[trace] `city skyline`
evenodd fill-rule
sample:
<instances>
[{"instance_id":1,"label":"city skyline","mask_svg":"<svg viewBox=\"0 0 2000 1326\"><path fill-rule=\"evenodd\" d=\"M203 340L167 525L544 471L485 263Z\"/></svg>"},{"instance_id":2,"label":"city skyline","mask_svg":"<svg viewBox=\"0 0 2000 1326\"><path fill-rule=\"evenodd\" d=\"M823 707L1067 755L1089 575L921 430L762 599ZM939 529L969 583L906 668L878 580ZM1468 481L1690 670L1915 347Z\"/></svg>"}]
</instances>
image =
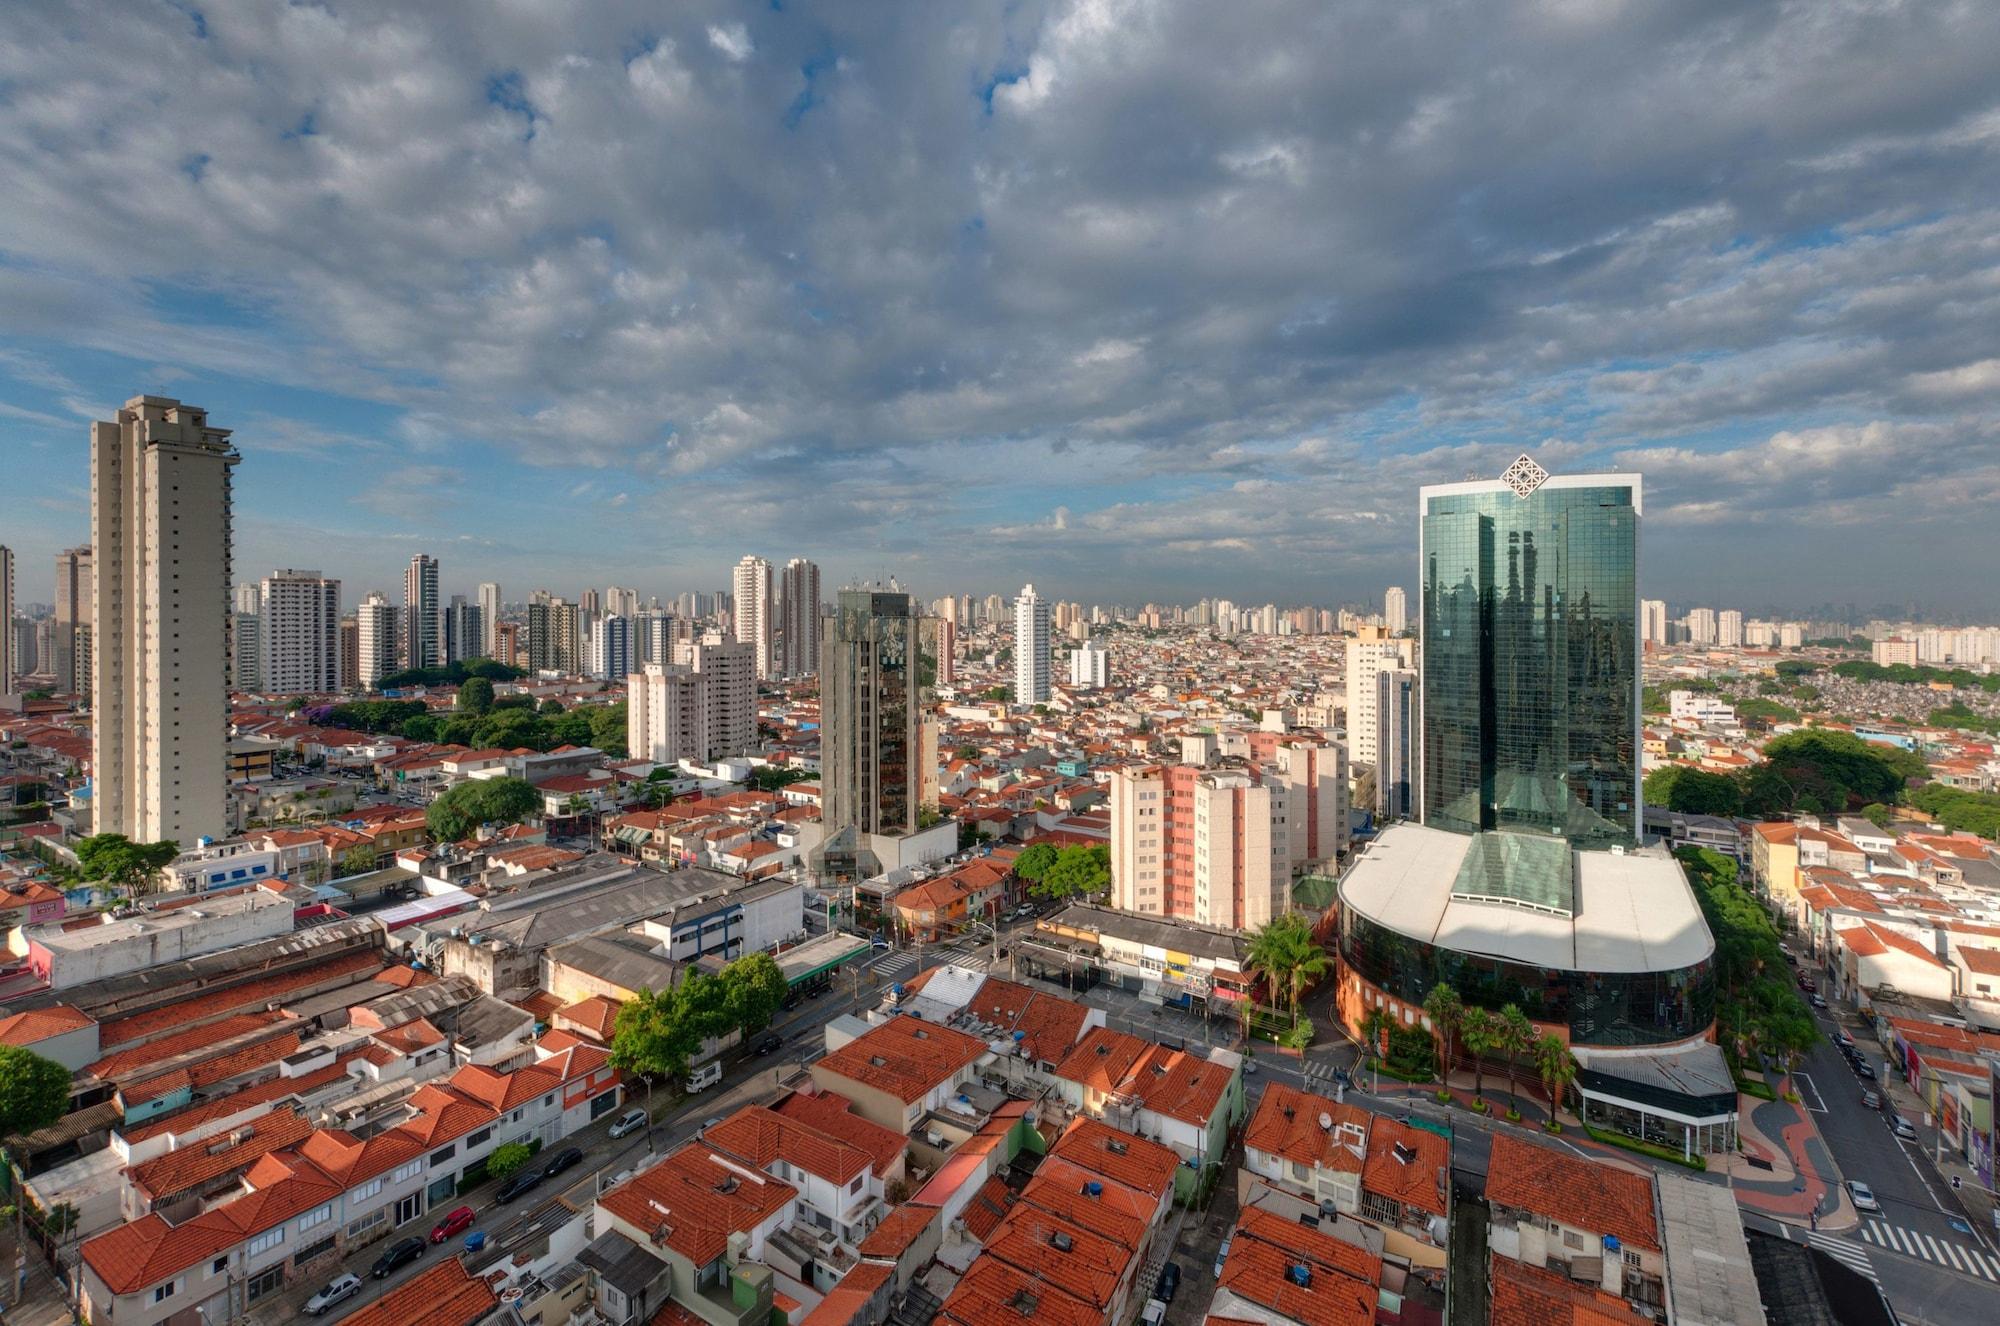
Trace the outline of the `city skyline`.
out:
<instances>
[{"instance_id":1,"label":"city skyline","mask_svg":"<svg viewBox=\"0 0 2000 1326\"><path fill-rule=\"evenodd\" d=\"M449 5L367 20L300 10L263 25L158 7L101 26L19 15L0 137L22 204L0 220L0 449L27 494L4 531L34 600L53 554L85 537L82 427L137 391L204 401L264 463L244 477L238 558L254 572L311 560L363 594L420 551L499 583L721 584L743 528L777 528L836 585L898 574L906 584L1035 583L1062 597L1356 600L1413 579L1411 489L1497 470L1523 449L1558 471L1644 471L1655 507L1646 597L1711 601L1733 586L1751 611L1917 600L1936 616L1994 614L2000 530L1976 516L2000 491L1990 234L1999 13L1660 13L1643 29L1496 9L1447 42L1402 42L1364 7L1345 16L1333 66L1286 58L1321 21L1306 9L1247 25L1188 4L1134 18L1061 4L976 16L885 6L867 14L594 8L558 39L530 19L483 18L478 45L452 41ZM495 178L510 194L448 223L430 218L435 197L488 197ZM1925 69L1923 80L1870 78L1878 58ZM1547 78L1480 78L1518 59ZM1134 143L1134 105L1163 108ZM325 62L328 41L368 57Z\"/></svg>"}]
</instances>

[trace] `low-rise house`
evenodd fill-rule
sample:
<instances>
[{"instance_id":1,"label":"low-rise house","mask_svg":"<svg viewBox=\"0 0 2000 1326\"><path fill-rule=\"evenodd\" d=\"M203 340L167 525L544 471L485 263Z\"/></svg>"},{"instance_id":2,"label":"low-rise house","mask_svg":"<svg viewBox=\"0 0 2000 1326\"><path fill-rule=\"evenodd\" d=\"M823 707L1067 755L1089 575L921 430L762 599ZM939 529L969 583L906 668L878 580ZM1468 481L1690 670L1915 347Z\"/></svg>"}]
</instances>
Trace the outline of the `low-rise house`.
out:
<instances>
[{"instance_id":1,"label":"low-rise house","mask_svg":"<svg viewBox=\"0 0 2000 1326\"><path fill-rule=\"evenodd\" d=\"M985 1041L957 1030L906 1017L895 1017L811 1064L810 1073L818 1087L849 1099L862 1117L891 1130L908 1133L928 1111L944 1107L958 1087L971 1078L980 1059L991 1052Z\"/></svg>"},{"instance_id":2,"label":"low-rise house","mask_svg":"<svg viewBox=\"0 0 2000 1326\"><path fill-rule=\"evenodd\" d=\"M1641 1308L1658 1312L1664 1308L1664 1251L1653 1183L1649 1177L1610 1163L1573 1156L1502 1133L1493 1139L1486 1193L1490 1213L1489 1246L1495 1255L1565 1274L1570 1280L1604 1290Z\"/></svg>"},{"instance_id":3,"label":"low-rise house","mask_svg":"<svg viewBox=\"0 0 2000 1326\"><path fill-rule=\"evenodd\" d=\"M1055 1090L1072 1109L1171 1147L1184 1164L1175 1177L1180 1197L1188 1198L1200 1183L1203 1169L1221 1163L1232 1129L1246 1114L1239 1055L1226 1049L1212 1048L1206 1057L1146 1041L1103 1026L1092 1029L1052 1072Z\"/></svg>"}]
</instances>

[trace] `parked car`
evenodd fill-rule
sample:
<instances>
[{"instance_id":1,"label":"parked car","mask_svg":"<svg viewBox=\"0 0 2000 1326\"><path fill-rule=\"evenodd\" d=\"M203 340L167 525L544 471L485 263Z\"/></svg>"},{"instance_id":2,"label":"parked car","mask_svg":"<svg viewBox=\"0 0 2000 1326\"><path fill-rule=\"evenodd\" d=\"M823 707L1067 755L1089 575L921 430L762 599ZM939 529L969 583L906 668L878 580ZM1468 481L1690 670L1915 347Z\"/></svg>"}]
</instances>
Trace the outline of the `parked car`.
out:
<instances>
[{"instance_id":1,"label":"parked car","mask_svg":"<svg viewBox=\"0 0 2000 1326\"><path fill-rule=\"evenodd\" d=\"M1177 1263L1169 1261L1163 1267L1158 1280L1155 1295L1159 1300L1171 1304L1181 1279L1181 1273Z\"/></svg>"},{"instance_id":2,"label":"parked car","mask_svg":"<svg viewBox=\"0 0 2000 1326\"><path fill-rule=\"evenodd\" d=\"M371 1268L372 1277L379 1280L384 1279L402 1267L421 1258L428 1246L424 1239L410 1236L392 1244L380 1255Z\"/></svg>"},{"instance_id":3,"label":"parked car","mask_svg":"<svg viewBox=\"0 0 2000 1326\"><path fill-rule=\"evenodd\" d=\"M503 1183L496 1195L496 1200L501 1204L507 1204L535 1188L543 1181L544 1175L540 1169L532 1168L523 1168Z\"/></svg>"},{"instance_id":4,"label":"parked car","mask_svg":"<svg viewBox=\"0 0 2000 1326\"><path fill-rule=\"evenodd\" d=\"M1854 1041L1851 1035L1843 1029L1836 1028L1832 1034L1835 1044L1846 1050L1854 1049Z\"/></svg>"},{"instance_id":5,"label":"parked car","mask_svg":"<svg viewBox=\"0 0 2000 1326\"><path fill-rule=\"evenodd\" d=\"M1865 1108L1879 1111L1882 1107L1882 1101L1880 1095L1872 1090L1864 1089L1861 1093L1861 1102Z\"/></svg>"},{"instance_id":6,"label":"parked car","mask_svg":"<svg viewBox=\"0 0 2000 1326\"><path fill-rule=\"evenodd\" d=\"M1858 1180L1847 1180L1846 1185L1851 1201L1858 1211L1879 1213L1881 1209L1871 1190L1867 1184Z\"/></svg>"},{"instance_id":7,"label":"parked car","mask_svg":"<svg viewBox=\"0 0 2000 1326\"><path fill-rule=\"evenodd\" d=\"M1897 1137L1906 1140L1913 1141L1917 1140L1918 1135L1915 1129L1906 1118L1899 1116L1893 1116L1890 1121L1892 1130Z\"/></svg>"},{"instance_id":8,"label":"parked car","mask_svg":"<svg viewBox=\"0 0 2000 1326\"><path fill-rule=\"evenodd\" d=\"M1233 1243L1233 1235L1224 1239L1218 1249L1214 1263L1213 1270L1214 1277L1219 1280Z\"/></svg>"},{"instance_id":9,"label":"parked car","mask_svg":"<svg viewBox=\"0 0 2000 1326\"><path fill-rule=\"evenodd\" d=\"M1863 1079L1869 1081L1876 1081L1877 1074L1865 1060L1858 1057L1853 1061L1853 1068L1856 1074Z\"/></svg>"},{"instance_id":10,"label":"parked car","mask_svg":"<svg viewBox=\"0 0 2000 1326\"><path fill-rule=\"evenodd\" d=\"M627 1112L614 1122L609 1131L609 1136L615 1139L624 1137L647 1126L649 1117L643 1109L634 1109Z\"/></svg>"},{"instance_id":11,"label":"parked car","mask_svg":"<svg viewBox=\"0 0 2000 1326\"><path fill-rule=\"evenodd\" d=\"M720 1060L715 1060L691 1070L686 1079L685 1087L687 1094L693 1094L703 1091L719 1082L722 1077L722 1066Z\"/></svg>"},{"instance_id":12,"label":"parked car","mask_svg":"<svg viewBox=\"0 0 2000 1326\"><path fill-rule=\"evenodd\" d=\"M310 1316L318 1316L357 1293L364 1285L360 1277L350 1272L336 1277L305 1302L304 1311Z\"/></svg>"},{"instance_id":13,"label":"parked car","mask_svg":"<svg viewBox=\"0 0 2000 1326\"><path fill-rule=\"evenodd\" d=\"M1828 1006L1824 998L1817 993L1809 993L1808 1000L1812 1007L1821 1010L1826 1010Z\"/></svg>"},{"instance_id":14,"label":"parked car","mask_svg":"<svg viewBox=\"0 0 2000 1326\"><path fill-rule=\"evenodd\" d=\"M470 1205L462 1205L449 1212L431 1231L430 1240L431 1244L440 1244L455 1235L469 1228L477 1217L474 1210Z\"/></svg>"},{"instance_id":15,"label":"parked car","mask_svg":"<svg viewBox=\"0 0 2000 1326\"><path fill-rule=\"evenodd\" d=\"M547 1162L542 1171L543 1179L552 1179L581 1162L584 1157L583 1150L573 1146L565 1148L557 1153Z\"/></svg>"},{"instance_id":16,"label":"parked car","mask_svg":"<svg viewBox=\"0 0 2000 1326\"><path fill-rule=\"evenodd\" d=\"M783 1045L783 1037L775 1032L768 1032L757 1038L751 1047L752 1054L758 1057L765 1057L780 1050Z\"/></svg>"}]
</instances>

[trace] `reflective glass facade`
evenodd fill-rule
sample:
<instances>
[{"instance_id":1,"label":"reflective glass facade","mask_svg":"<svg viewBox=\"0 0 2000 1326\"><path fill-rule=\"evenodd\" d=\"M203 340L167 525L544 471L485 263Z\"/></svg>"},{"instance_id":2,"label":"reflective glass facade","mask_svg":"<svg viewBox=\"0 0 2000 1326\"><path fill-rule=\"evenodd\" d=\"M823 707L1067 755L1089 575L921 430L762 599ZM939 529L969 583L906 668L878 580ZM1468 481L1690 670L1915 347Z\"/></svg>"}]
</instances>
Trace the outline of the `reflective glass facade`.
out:
<instances>
[{"instance_id":1,"label":"reflective glass facade","mask_svg":"<svg viewBox=\"0 0 2000 1326\"><path fill-rule=\"evenodd\" d=\"M922 728L925 700L936 678L936 621L921 617L907 593L841 590L833 617L824 619L820 672L823 715L822 750L823 815L829 836L847 827L869 834L908 834L916 829L922 794Z\"/></svg>"},{"instance_id":2,"label":"reflective glass facade","mask_svg":"<svg viewBox=\"0 0 2000 1326\"><path fill-rule=\"evenodd\" d=\"M1496 1010L1512 1002L1533 1020L1567 1025L1572 1043L1609 1047L1666 1044L1704 1034L1714 1020L1715 987L1711 960L1668 972L1586 973L1538 967L1440 948L1383 926L1343 903L1341 914L1340 953L1345 966L1383 992L1416 1007L1434 985L1450 982L1467 1005Z\"/></svg>"},{"instance_id":3,"label":"reflective glass facade","mask_svg":"<svg viewBox=\"0 0 2000 1326\"><path fill-rule=\"evenodd\" d=\"M1582 847L1635 842L1639 833L1637 675L1639 648L1636 581L1638 513L1632 484L1608 480L1591 486L1543 486L1524 498L1500 484L1424 493L1422 524L1422 820L1458 833L1512 827L1560 833Z\"/></svg>"}]
</instances>

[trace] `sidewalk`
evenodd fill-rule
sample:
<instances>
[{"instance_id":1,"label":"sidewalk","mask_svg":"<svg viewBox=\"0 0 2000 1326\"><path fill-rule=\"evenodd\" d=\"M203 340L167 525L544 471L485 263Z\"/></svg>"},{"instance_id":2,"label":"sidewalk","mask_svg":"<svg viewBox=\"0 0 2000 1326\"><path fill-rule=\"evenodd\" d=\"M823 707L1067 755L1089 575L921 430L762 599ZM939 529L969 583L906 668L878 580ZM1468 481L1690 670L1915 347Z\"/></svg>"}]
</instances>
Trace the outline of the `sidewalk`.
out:
<instances>
[{"instance_id":1,"label":"sidewalk","mask_svg":"<svg viewBox=\"0 0 2000 1326\"><path fill-rule=\"evenodd\" d=\"M1951 1194L1969 1221L1984 1234L1991 1235L1999 1228L1994 1225L1995 1195L1982 1186L1978 1177L1959 1153L1946 1146L1940 1159L1939 1135L1928 1107L1902 1077L1894 1073L1883 1073L1878 1083L1886 1108L1893 1107L1893 1112L1929 1133L1926 1144L1919 1145L1920 1165L1929 1165L1950 1185L1954 1178L1959 1184Z\"/></svg>"}]
</instances>

